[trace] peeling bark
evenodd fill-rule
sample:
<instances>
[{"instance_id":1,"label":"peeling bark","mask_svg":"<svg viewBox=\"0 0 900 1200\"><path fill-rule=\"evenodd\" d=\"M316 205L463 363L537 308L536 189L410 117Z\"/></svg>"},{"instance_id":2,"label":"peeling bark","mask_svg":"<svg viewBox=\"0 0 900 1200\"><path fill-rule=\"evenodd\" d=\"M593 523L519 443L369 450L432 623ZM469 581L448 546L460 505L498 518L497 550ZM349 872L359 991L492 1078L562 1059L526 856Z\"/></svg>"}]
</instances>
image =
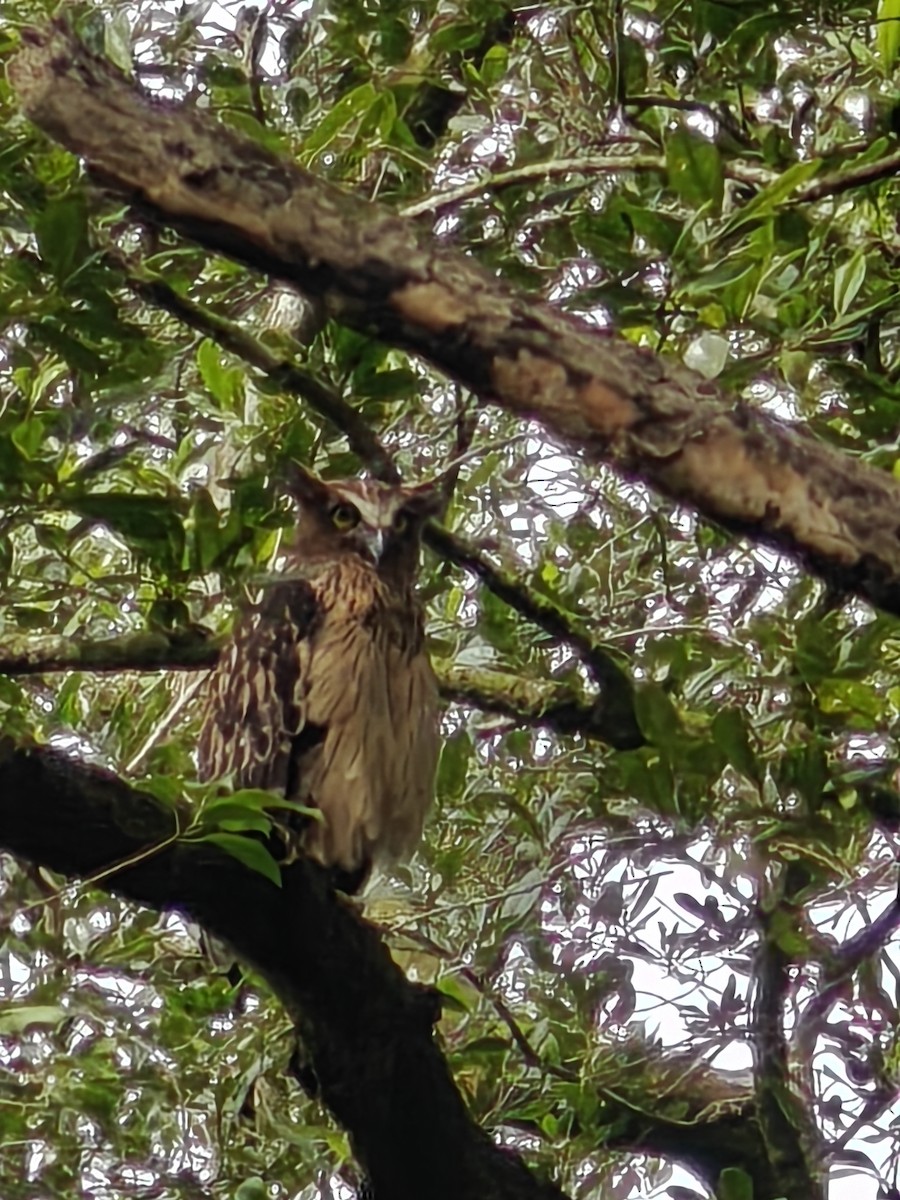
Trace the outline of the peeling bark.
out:
<instances>
[{"instance_id":1,"label":"peeling bark","mask_svg":"<svg viewBox=\"0 0 900 1200\"><path fill-rule=\"evenodd\" d=\"M68 149L83 156L104 183L129 197L144 215L320 298L333 318L421 356L489 402L495 402L524 418L534 419L592 461L603 461L725 526L791 553L839 589L857 592L888 611L900 612L900 486L888 473L873 469L721 392L686 368L511 290L470 258L440 246L397 215L339 190L193 109L151 100L106 62L85 50L61 24L24 34L25 45L8 72L29 117Z\"/></svg>"}]
</instances>

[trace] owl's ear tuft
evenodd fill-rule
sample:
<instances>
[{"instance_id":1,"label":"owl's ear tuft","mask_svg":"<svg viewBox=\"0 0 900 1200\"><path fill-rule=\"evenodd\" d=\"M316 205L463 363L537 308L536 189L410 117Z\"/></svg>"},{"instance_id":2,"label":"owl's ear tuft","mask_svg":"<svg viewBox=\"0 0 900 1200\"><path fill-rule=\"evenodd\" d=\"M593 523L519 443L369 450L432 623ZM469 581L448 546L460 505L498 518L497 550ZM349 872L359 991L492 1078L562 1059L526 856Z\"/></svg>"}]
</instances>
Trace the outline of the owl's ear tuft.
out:
<instances>
[{"instance_id":1,"label":"owl's ear tuft","mask_svg":"<svg viewBox=\"0 0 900 1200\"><path fill-rule=\"evenodd\" d=\"M404 488L404 508L423 520L436 516L440 516L446 508L448 499L440 483L429 482L424 484Z\"/></svg>"},{"instance_id":2,"label":"owl's ear tuft","mask_svg":"<svg viewBox=\"0 0 900 1200\"><path fill-rule=\"evenodd\" d=\"M331 498L331 493L327 485L317 476L302 464L296 461L291 461L287 466L285 474L287 488L290 495L298 501L325 507Z\"/></svg>"}]
</instances>

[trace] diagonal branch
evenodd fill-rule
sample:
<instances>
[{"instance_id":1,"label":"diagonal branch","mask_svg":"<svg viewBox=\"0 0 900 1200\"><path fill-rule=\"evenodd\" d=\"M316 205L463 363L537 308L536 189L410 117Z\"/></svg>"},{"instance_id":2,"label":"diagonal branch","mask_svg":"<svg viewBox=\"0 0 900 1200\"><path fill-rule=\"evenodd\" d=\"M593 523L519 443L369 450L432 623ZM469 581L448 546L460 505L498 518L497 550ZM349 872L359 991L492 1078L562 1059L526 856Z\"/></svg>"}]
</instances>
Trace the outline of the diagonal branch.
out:
<instances>
[{"instance_id":1,"label":"diagonal branch","mask_svg":"<svg viewBox=\"0 0 900 1200\"><path fill-rule=\"evenodd\" d=\"M558 1188L533 1176L515 1154L494 1144L469 1116L433 1035L438 1014L433 993L408 983L372 927L332 892L322 872L306 861L284 869L281 889L207 844L175 841L156 853L140 853L172 839L174 812L108 773L49 751L15 749L7 739L0 741L0 847L68 876L87 877L126 860L132 865L106 877L102 886L153 908L180 908L227 942L265 976L297 1022L323 1100L346 1130L375 1195L386 1200L421 1200L423 1179L433 1200L564 1200Z\"/></svg>"},{"instance_id":2,"label":"diagonal branch","mask_svg":"<svg viewBox=\"0 0 900 1200\"><path fill-rule=\"evenodd\" d=\"M607 651L586 632L583 625L552 601L534 592L518 577L491 562L477 547L432 519L425 531L425 541L439 555L474 574L486 588L558 642L570 646L603 692L585 723L587 730L596 731L599 720L606 731L601 736L619 749L635 748L644 743L634 711L633 687L628 675ZM298 396L315 412L347 437L352 450L369 466L378 479L393 483L400 479L396 465L369 425L338 391L307 370L278 355L239 325L176 293L163 280L146 278L132 269L119 255L111 255L134 292L263 373L268 379L284 391Z\"/></svg>"},{"instance_id":3,"label":"diagonal branch","mask_svg":"<svg viewBox=\"0 0 900 1200\"><path fill-rule=\"evenodd\" d=\"M806 1005L798 1021L795 1035L799 1054L805 1058L810 1059L823 1022L833 1005L844 997L846 987L852 976L863 964L883 951L900 925L900 895L893 904L851 938L834 948L825 960L816 992Z\"/></svg>"},{"instance_id":4,"label":"diagonal branch","mask_svg":"<svg viewBox=\"0 0 900 1200\"><path fill-rule=\"evenodd\" d=\"M90 54L59 21L44 30L23 33L23 48L9 67L9 79L32 120L87 162L108 185L130 198L147 217L319 298L333 318L423 357L478 395L525 418L538 420L567 444L715 520L796 556L837 589L857 592L888 611L900 612L900 481L719 392L677 361L659 356L541 303L518 295L475 261L424 236L406 219L339 190L193 108L152 101L105 60Z\"/></svg>"},{"instance_id":5,"label":"diagonal branch","mask_svg":"<svg viewBox=\"0 0 900 1200\"><path fill-rule=\"evenodd\" d=\"M144 275L137 271L119 254L108 252L109 259L123 272L126 282L137 295L150 304L161 309L195 331L213 340L222 348L264 374L268 380L285 392L301 398L317 414L346 436L353 452L370 467L377 478L389 483L400 482L400 474L390 455L356 408L345 399L338 390L325 383L312 372L275 353L239 324L179 294L161 279Z\"/></svg>"},{"instance_id":6,"label":"diagonal branch","mask_svg":"<svg viewBox=\"0 0 900 1200\"><path fill-rule=\"evenodd\" d=\"M634 709L633 690L630 678L608 653L604 650L554 602L525 587L516 576L492 564L481 554L472 552L464 540L450 530L432 522L426 530L426 540L432 548L457 564L471 570L495 595L546 632L556 641L570 646L603 691L597 708L605 714L610 730L616 731L610 742L621 749L634 748L643 744Z\"/></svg>"}]
</instances>

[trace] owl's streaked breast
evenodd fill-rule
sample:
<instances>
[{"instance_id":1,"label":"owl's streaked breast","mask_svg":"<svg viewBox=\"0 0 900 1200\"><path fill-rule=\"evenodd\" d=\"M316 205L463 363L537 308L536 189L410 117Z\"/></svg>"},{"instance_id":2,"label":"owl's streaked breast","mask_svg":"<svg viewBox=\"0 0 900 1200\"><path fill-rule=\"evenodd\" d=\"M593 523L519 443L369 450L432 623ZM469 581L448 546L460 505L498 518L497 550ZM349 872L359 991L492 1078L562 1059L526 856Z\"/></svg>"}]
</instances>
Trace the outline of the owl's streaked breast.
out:
<instances>
[{"instance_id":1,"label":"owl's streaked breast","mask_svg":"<svg viewBox=\"0 0 900 1200\"><path fill-rule=\"evenodd\" d=\"M355 559L347 559L314 583L322 601L322 620L310 643L310 666L306 710L308 722L326 729L324 739L306 755L298 782L309 800L321 808L325 821L310 828L308 850L323 862L352 870L367 861L391 862L410 855L417 845L432 798L438 749L436 681L424 650L421 616L410 596L395 596L380 580L375 570Z\"/></svg>"}]
</instances>

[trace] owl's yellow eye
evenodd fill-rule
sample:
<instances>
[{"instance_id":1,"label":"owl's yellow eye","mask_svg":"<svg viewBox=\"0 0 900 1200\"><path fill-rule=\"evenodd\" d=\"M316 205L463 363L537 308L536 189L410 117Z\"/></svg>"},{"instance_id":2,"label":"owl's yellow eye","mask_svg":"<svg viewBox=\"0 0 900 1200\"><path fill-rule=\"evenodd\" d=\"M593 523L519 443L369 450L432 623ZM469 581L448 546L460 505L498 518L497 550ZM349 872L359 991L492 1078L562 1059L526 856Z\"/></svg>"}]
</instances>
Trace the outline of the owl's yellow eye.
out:
<instances>
[{"instance_id":1,"label":"owl's yellow eye","mask_svg":"<svg viewBox=\"0 0 900 1200\"><path fill-rule=\"evenodd\" d=\"M395 532L403 534L408 529L410 522L409 515L400 510L395 516L392 523L392 527Z\"/></svg>"},{"instance_id":2,"label":"owl's yellow eye","mask_svg":"<svg viewBox=\"0 0 900 1200\"><path fill-rule=\"evenodd\" d=\"M359 522L360 518L360 514L356 507L348 503L337 503L330 511L330 515L333 523L336 528L341 531L346 531L355 527Z\"/></svg>"}]
</instances>

